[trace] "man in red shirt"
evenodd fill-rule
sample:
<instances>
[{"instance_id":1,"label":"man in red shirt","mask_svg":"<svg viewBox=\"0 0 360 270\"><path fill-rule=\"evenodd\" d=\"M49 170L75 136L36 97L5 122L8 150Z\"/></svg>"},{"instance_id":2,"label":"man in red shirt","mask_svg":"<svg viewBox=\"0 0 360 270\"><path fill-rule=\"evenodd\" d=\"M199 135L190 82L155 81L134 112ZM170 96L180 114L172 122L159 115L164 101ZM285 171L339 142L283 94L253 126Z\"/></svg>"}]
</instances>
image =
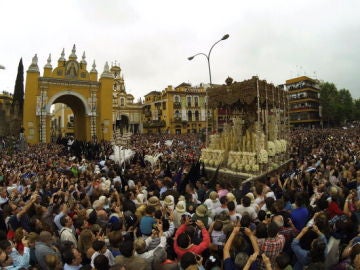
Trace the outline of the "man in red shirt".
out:
<instances>
[{"instance_id":1,"label":"man in red shirt","mask_svg":"<svg viewBox=\"0 0 360 270\"><path fill-rule=\"evenodd\" d=\"M175 235L174 244L174 250L177 255L179 261L183 255L188 252L192 252L199 255L210 246L210 236L208 232L205 227L204 223L200 220L196 220L196 224L201 231L202 233L202 242L198 245L192 244L192 240L190 236L184 231L186 231L186 227L190 224L190 218L187 218L186 222L179 227Z\"/></svg>"}]
</instances>

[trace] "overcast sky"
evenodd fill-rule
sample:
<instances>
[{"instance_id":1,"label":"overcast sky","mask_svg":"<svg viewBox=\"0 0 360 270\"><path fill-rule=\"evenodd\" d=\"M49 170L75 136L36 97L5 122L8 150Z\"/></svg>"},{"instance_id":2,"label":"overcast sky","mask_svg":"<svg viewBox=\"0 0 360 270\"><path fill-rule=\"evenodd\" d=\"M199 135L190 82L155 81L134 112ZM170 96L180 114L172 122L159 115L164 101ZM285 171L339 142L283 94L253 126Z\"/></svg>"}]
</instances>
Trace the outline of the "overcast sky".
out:
<instances>
[{"instance_id":1,"label":"overcast sky","mask_svg":"<svg viewBox=\"0 0 360 270\"><path fill-rule=\"evenodd\" d=\"M78 59L86 52L89 71L94 58L100 75L106 62L119 61L124 77L127 91L138 98L153 90L162 90L169 85L176 86L184 81L196 85L209 80L206 58L201 55L189 62L186 58L198 52L207 53L213 43L226 34L230 34L230 38L218 44L211 53L211 62L213 83L223 83L228 75L236 81L241 81L255 75L275 84L284 83L286 79L300 75L306 75L335 83L338 89L344 88L349 89L355 98L360 98L360 18L360 0L279 1L275 0L232 1L192 0L175 1L141 0L97 0L25 1L12 0L0 2L0 65L6 66L6 70L0 70L0 90L13 91L19 61L22 56L26 72L34 53L38 54L41 73L50 52L54 68L63 48L67 58L71 52L72 46L76 43Z\"/></svg>"}]
</instances>

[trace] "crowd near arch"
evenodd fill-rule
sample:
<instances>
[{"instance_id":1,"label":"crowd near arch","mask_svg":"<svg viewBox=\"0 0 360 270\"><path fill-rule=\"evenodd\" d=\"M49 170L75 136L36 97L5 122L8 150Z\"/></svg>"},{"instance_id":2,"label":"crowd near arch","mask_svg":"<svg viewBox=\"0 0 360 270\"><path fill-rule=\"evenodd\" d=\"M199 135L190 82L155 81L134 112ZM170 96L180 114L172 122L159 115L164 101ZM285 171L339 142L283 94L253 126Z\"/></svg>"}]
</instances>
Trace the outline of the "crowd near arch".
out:
<instances>
[{"instance_id":1,"label":"crowd near arch","mask_svg":"<svg viewBox=\"0 0 360 270\"><path fill-rule=\"evenodd\" d=\"M198 160L203 144L196 134L133 135L128 147L135 151L134 157L124 164L119 165L109 158L113 148L109 142L74 142L74 147L68 147L66 140L59 139L57 143L30 145L24 149L19 149L17 139L1 137L0 184L0 269L108 269L135 270L204 269L209 270L224 269L360 269L360 238L358 231L360 216L360 169L359 126L350 129L292 130L289 150L292 160L288 165L251 183L234 186L219 174L208 178L204 165ZM147 155L160 157L156 164L150 164L143 158Z\"/></svg>"}]
</instances>

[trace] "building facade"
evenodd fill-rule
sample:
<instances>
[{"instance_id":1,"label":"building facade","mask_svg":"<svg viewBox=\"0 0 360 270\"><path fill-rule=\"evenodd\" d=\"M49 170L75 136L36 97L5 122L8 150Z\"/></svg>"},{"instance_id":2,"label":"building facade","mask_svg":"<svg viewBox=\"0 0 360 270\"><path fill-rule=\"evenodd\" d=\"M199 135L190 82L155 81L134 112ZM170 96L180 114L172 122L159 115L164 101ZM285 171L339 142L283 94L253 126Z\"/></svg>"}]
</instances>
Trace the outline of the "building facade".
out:
<instances>
[{"instance_id":1,"label":"building facade","mask_svg":"<svg viewBox=\"0 0 360 270\"><path fill-rule=\"evenodd\" d=\"M56 103L53 107L51 123L51 142L55 142L58 137L74 136L74 115L70 107L62 103Z\"/></svg>"},{"instance_id":2,"label":"building facade","mask_svg":"<svg viewBox=\"0 0 360 270\"><path fill-rule=\"evenodd\" d=\"M11 127L10 129L12 117L12 106L13 95L10 93L3 91L5 92L0 93L0 136L5 136L10 135Z\"/></svg>"},{"instance_id":3,"label":"building facade","mask_svg":"<svg viewBox=\"0 0 360 270\"><path fill-rule=\"evenodd\" d=\"M141 99L135 102L134 101L134 96L126 91L124 79L121 73L121 69L119 65L116 64L112 66L110 70L113 74L114 79L113 90L113 130L120 129L120 133L122 134L126 132L135 133L141 133L143 128L142 123L142 119L143 105Z\"/></svg>"},{"instance_id":4,"label":"building facade","mask_svg":"<svg viewBox=\"0 0 360 270\"><path fill-rule=\"evenodd\" d=\"M290 79L286 81L286 88L288 92L290 125L293 127L305 127L309 128L318 127L321 125L321 117L320 94L320 89L318 81L313 79L306 76L302 76L296 78Z\"/></svg>"},{"instance_id":5,"label":"building facade","mask_svg":"<svg viewBox=\"0 0 360 270\"><path fill-rule=\"evenodd\" d=\"M204 133L208 125L208 130L212 130L212 123L206 120L206 89L201 85L197 87L194 87L187 83L183 83L175 87L169 86L161 92L157 91L153 91L145 95L143 114L143 121L144 133L168 133L173 134L196 133ZM210 113L208 112L208 118Z\"/></svg>"},{"instance_id":6,"label":"building facade","mask_svg":"<svg viewBox=\"0 0 360 270\"><path fill-rule=\"evenodd\" d=\"M51 138L51 122L52 116L51 109L53 104L62 103L70 107L74 115L74 133L77 140L88 141L95 139L102 140L112 140L113 136L113 107L108 105L113 103L113 94L114 76L109 67L108 63L105 63L103 72L98 80L98 74L94 60L91 71L87 71L87 63L84 51L81 61L77 61L76 49L75 44L67 60L63 50L55 68L52 67L50 54L41 76L38 64L38 58L36 54L33 58L32 62L27 71L25 90L23 121L23 126L25 130L25 138L31 144L42 142L50 142Z\"/></svg>"},{"instance_id":7,"label":"building facade","mask_svg":"<svg viewBox=\"0 0 360 270\"><path fill-rule=\"evenodd\" d=\"M124 79L121 73L121 67L115 63L110 69L110 70L114 77L112 107L113 108L112 115L112 128L115 135L116 129L119 129L121 134L126 132L135 133L140 133L142 129L142 102L140 100L134 104L134 96L126 92L125 87ZM70 107L62 103L58 103L53 106L51 129L52 138L56 138L59 136L74 136L74 115Z\"/></svg>"}]
</instances>

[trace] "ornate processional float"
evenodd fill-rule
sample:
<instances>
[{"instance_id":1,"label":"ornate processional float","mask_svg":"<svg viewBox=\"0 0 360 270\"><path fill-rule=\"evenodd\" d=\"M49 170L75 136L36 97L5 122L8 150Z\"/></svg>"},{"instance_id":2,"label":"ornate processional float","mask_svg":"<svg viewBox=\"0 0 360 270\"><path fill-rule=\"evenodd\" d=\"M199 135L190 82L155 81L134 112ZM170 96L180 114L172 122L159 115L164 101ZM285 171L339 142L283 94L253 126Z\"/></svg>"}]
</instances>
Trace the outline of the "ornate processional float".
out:
<instances>
[{"instance_id":1,"label":"ornate processional float","mask_svg":"<svg viewBox=\"0 0 360 270\"><path fill-rule=\"evenodd\" d=\"M246 80L241 82L233 82L233 78L227 78L225 85L212 87L207 90L209 110L213 113L208 115L208 121L212 121L212 127L215 127L210 136L210 142L208 146L202 150L201 159L205 164L206 168L211 171L215 171L218 166L220 166L219 172L231 178L242 179L252 179L260 176L277 169L289 160L289 156L287 152L289 131L288 118L288 101L286 91L266 82L265 80L259 80L258 76L253 76L250 80Z\"/></svg>"}]
</instances>

